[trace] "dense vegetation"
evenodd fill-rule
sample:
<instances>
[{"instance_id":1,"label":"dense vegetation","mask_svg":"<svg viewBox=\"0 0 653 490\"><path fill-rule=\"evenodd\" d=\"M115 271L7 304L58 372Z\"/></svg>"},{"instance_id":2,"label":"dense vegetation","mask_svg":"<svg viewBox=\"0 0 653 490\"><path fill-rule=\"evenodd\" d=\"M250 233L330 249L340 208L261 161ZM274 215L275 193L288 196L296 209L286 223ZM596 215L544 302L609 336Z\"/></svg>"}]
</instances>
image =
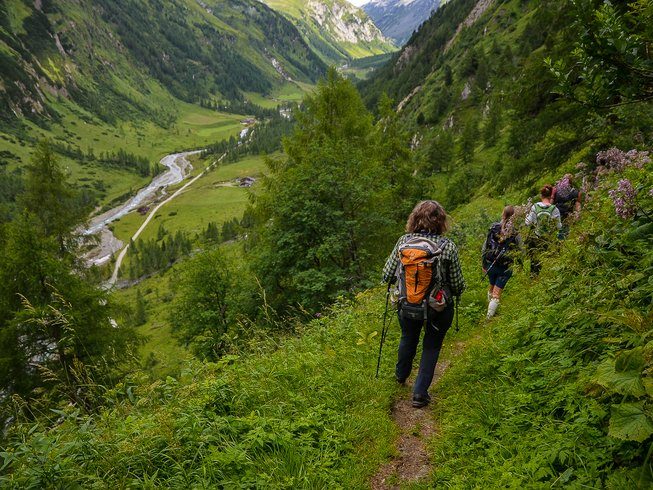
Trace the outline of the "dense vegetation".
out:
<instances>
[{"instance_id":1,"label":"dense vegetation","mask_svg":"<svg viewBox=\"0 0 653 490\"><path fill-rule=\"evenodd\" d=\"M563 485L572 488L650 488L653 478L650 447L653 428L651 413L651 330L653 289L651 281L653 230L653 171L649 155L611 149L585 165L588 193L580 222L573 224L571 237L551 249L541 280L532 282L527 274L519 274L515 284L510 284L501 315L482 330L439 390L444 396L435 409L441 424L442 436L433 442L435 469L433 486L474 487L491 480L498 487ZM483 304L483 290L478 290L467 302ZM480 245L484 223L478 222L476 244ZM473 203L467 213L478 213L478 207Z\"/></svg>"},{"instance_id":2,"label":"dense vegetation","mask_svg":"<svg viewBox=\"0 0 653 490\"><path fill-rule=\"evenodd\" d=\"M602 46L594 45L582 35L590 31L587 22L595 15L591 2L532 2L506 1L490 3L486 12L452 38L458 26L470 13L477 2L462 0L448 3L436 12L413 37L402 52L360 87L371 107L384 91L401 104L402 123L415 132L422 175L431 180L435 193L451 207L467 202L481 186L501 194L517 182L525 189L534 184L541 173L554 169L578 152L587 157L607 146L649 145L652 123L647 104L585 104L580 101L600 92L605 100L611 90L645 93L640 90L642 83L633 78L631 88L614 83L611 73L639 72L640 68L622 63L615 52L645 52L648 35L640 23L621 36L629 42L621 45L617 25L629 25L626 19L597 15L597 32L601 32ZM578 92L572 99L560 95L572 89ZM608 35L608 26L616 31ZM575 66L572 72L565 66Z\"/></svg>"},{"instance_id":3,"label":"dense vegetation","mask_svg":"<svg viewBox=\"0 0 653 490\"><path fill-rule=\"evenodd\" d=\"M134 310L115 317L139 324L155 313L171 324L175 337L198 358L173 376L154 381L137 368L124 377L126 344L134 345L129 327L110 328L114 305L88 279L76 260L73 230L89 203L69 187L46 146L40 150L23 183L12 181L1 188L6 222L0 230L1 343L4 390L18 395L10 409L16 420L7 430L0 484L14 489L52 486L319 487L366 488L380 463L392 455L393 424L389 412L393 396L407 395L392 379L392 355L384 357L381 380L372 379L383 303L381 289L359 292L374 285L381 265L414 202L426 196L444 199L455 220L451 236L460 250L469 289L463 300L459 339L467 348L434 389L438 431L430 445L435 472L414 487L591 488L647 488L653 485L652 325L653 164L647 151L653 135L648 92L651 1L614 6L600 2L498 1L458 32L476 2L454 0L436 13L391 63L362 88L375 118L351 83L332 70L294 114L296 125L283 142L284 154L268 161L268 171L243 218L207 223L194 256L172 271L174 285L162 306L146 304L138 288ZM519 204L569 171L582 183L583 209L567 240L550 242L539 278L530 277L527 257L520 257L496 319L483 323L486 288L478 253L486 231L506 203ZM162 227L157 239L138 243L130 260L138 276L166 266L191 250L186 235L169 236ZM265 152L279 134L261 124L260 148ZM213 152L241 151L235 139L212 147ZM391 329L388 352L396 348L397 330ZM26 344L36 357L20 357ZM401 102L398 112L384 90ZM44 370L28 369L35 358ZM594 37L589 26L607 35Z\"/></svg>"},{"instance_id":4,"label":"dense vegetation","mask_svg":"<svg viewBox=\"0 0 653 490\"><path fill-rule=\"evenodd\" d=\"M107 301L107 294L95 284L80 257L81 244L76 230L90 210L82 195L69 187L61 167L49 146L43 143L36 151L32 164L28 167L23 190L17 195L12 219L0 226L0 383L3 424L9 416L9 395L17 412L33 415L63 401L73 404L85 412L96 408L102 395L100 386L110 386L129 365L125 363L130 345L135 345L133 332L127 328L112 328L111 317L115 310Z\"/></svg>"},{"instance_id":5,"label":"dense vegetation","mask_svg":"<svg viewBox=\"0 0 653 490\"><path fill-rule=\"evenodd\" d=\"M188 255L191 251L192 246L190 237L180 231L173 234L169 233L164 227L160 226L157 233L157 238L150 240L140 240L130 243L128 254L129 264L126 271L127 276L131 279L137 279L149 274L166 269L182 256Z\"/></svg>"},{"instance_id":6,"label":"dense vegetation","mask_svg":"<svg viewBox=\"0 0 653 490\"><path fill-rule=\"evenodd\" d=\"M396 126L393 112L384 106L384 117L374 125L353 85L331 69L326 79L319 84L315 94L304 99L304 110L297 115L297 124L292 137L286 139L284 147L287 158L269 161L270 173L263 181L263 189L255 195L253 213L258 222L258 229L253 238L252 251L256 258L254 268L272 305L278 308L298 306L308 311L316 311L324 304L371 284L382 254L390 246L398 229L397 220L406 215L418 193L410 178L411 163L407 153L408 136Z\"/></svg>"},{"instance_id":7,"label":"dense vegetation","mask_svg":"<svg viewBox=\"0 0 653 490\"><path fill-rule=\"evenodd\" d=\"M294 122L292 118L292 108L285 108L274 112L265 119L251 127L244 142L234 136L227 140L223 140L207 146L202 152L202 156L215 155L222 158L221 162L230 163L237 161L247 155L269 155L282 149L282 139L292 133Z\"/></svg>"}]
</instances>

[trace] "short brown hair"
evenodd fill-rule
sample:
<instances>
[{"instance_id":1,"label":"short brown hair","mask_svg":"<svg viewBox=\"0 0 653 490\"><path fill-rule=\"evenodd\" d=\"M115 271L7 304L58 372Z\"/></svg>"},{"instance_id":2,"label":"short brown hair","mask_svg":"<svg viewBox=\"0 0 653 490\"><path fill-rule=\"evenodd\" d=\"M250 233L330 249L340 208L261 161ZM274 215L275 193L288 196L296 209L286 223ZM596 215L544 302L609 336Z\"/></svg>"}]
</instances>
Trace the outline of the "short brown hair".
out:
<instances>
[{"instance_id":1,"label":"short brown hair","mask_svg":"<svg viewBox=\"0 0 653 490\"><path fill-rule=\"evenodd\" d=\"M437 201L431 200L427 200L418 203L409 216L406 225L406 230L408 233L425 232L434 233L440 235L444 234L448 229L447 215L443 207Z\"/></svg>"},{"instance_id":2,"label":"short brown hair","mask_svg":"<svg viewBox=\"0 0 653 490\"><path fill-rule=\"evenodd\" d=\"M549 198L552 196L553 192L553 186L552 186L548 184L544 186L543 186L540 192L542 198Z\"/></svg>"}]
</instances>

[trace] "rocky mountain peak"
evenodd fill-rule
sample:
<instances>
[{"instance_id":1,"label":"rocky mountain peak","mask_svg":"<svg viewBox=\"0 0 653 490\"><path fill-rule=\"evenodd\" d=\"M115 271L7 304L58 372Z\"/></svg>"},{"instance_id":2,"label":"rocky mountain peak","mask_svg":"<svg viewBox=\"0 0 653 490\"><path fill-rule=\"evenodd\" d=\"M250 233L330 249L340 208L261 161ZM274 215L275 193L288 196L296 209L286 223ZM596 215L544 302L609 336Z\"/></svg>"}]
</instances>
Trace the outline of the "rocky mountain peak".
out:
<instances>
[{"instance_id":1,"label":"rocky mountain peak","mask_svg":"<svg viewBox=\"0 0 653 490\"><path fill-rule=\"evenodd\" d=\"M360 9L345 1L334 1L326 2L322 0L310 0L308 3L308 10L309 14L321 29L328 31L334 38L340 42L356 43L363 42L388 42L380 30L368 16Z\"/></svg>"}]
</instances>

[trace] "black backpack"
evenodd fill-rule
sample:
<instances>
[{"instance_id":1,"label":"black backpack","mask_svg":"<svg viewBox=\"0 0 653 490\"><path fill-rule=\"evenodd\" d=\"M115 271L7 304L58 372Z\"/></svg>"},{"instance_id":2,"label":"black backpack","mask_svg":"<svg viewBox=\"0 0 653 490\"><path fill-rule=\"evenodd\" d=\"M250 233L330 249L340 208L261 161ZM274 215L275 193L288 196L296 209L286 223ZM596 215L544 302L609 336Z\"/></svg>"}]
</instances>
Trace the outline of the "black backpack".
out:
<instances>
[{"instance_id":1,"label":"black backpack","mask_svg":"<svg viewBox=\"0 0 653 490\"><path fill-rule=\"evenodd\" d=\"M496 266L505 267L511 265L511 260L508 254L510 246L514 243L516 239L514 235L510 235L502 240L501 233L501 222L491 224L486 240L483 258L488 265L494 264Z\"/></svg>"},{"instance_id":2,"label":"black backpack","mask_svg":"<svg viewBox=\"0 0 653 490\"><path fill-rule=\"evenodd\" d=\"M561 214L561 219L564 220L573 210L577 200L579 196L579 192L574 188L567 188L556 192L555 198L553 203L559 210Z\"/></svg>"}]
</instances>

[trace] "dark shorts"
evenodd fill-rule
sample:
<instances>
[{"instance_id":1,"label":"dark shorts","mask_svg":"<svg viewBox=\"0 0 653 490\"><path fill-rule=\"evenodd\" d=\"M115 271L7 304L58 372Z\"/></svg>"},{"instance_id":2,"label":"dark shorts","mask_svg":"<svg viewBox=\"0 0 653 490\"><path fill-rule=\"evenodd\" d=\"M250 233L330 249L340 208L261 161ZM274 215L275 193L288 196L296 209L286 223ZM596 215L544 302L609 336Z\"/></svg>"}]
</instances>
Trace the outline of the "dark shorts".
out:
<instances>
[{"instance_id":1,"label":"dark shorts","mask_svg":"<svg viewBox=\"0 0 653 490\"><path fill-rule=\"evenodd\" d=\"M508 268L494 265L488 273L488 278L491 286L495 286L504 289L508 281L512 275L512 271Z\"/></svg>"}]
</instances>

